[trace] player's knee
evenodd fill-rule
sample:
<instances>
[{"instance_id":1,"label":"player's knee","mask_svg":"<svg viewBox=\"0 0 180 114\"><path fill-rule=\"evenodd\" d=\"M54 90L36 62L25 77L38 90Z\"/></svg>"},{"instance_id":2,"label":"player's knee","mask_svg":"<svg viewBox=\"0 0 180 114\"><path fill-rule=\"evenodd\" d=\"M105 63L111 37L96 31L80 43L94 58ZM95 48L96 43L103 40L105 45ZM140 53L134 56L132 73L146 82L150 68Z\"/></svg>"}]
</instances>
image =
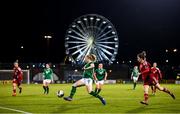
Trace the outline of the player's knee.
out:
<instances>
[{"instance_id":1,"label":"player's knee","mask_svg":"<svg viewBox=\"0 0 180 114\"><path fill-rule=\"evenodd\" d=\"M77 87L77 84L75 83L71 86L73 87Z\"/></svg>"}]
</instances>

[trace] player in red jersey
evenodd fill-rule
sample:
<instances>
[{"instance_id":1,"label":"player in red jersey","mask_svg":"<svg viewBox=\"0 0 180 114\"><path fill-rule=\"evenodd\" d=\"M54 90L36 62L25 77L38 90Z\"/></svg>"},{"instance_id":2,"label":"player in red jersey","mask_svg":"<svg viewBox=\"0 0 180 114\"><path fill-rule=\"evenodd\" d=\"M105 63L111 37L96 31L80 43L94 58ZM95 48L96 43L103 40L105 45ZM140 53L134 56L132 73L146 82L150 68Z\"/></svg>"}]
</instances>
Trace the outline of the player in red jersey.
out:
<instances>
[{"instance_id":1,"label":"player in red jersey","mask_svg":"<svg viewBox=\"0 0 180 114\"><path fill-rule=\"evenodd\" d=\"M144 50L143 52L138 54L137 57L137 59L140 64L139 69L140 67L140 73L138 74L142 76L142 80L144 81L144 101L139 102L142 104L148 105L148 90L150 85L154 85L155 87L161 91L168 93L170 95L171 95L172 98L175 99L175 97L167 88L161 87L159 83L157 82L155 78L153 78L151 71L151 67L150 62L149 64L146 60L146 54Z\"/></svg>"},{"instance_id":2,"label":"player in red jersey","mask_svg":"<svg viewBox=\"0 0 180 114\"><path fill-rule=\"evenodd\" d=\"M23 74L21 68L20 69L19 65L17 60L15 63L14 61L14 66L13 71L14 69L13 78L13 92L12 96L16 96L16 87L20 88L19 89L19 93L23 92L22 91L21 83L22 83L23 78Z\"/></svg>"},{"instance_id":3,"label":"player in red jersey","mask_svg":"<svg viewBox=\"0 0 180 114\"><path fill-rule=\"evenodd\" d=\"M152 77L150 78L155 78L158 83L160 82L158 81L162 79L162 75L160 70L157 66L157 63L155 62L154 61L153 66L151 69L151 75ZM152 94L155 95L156 91L156 87L153 85L151 86L152 92Z\"/></svg>"}]
</instances>

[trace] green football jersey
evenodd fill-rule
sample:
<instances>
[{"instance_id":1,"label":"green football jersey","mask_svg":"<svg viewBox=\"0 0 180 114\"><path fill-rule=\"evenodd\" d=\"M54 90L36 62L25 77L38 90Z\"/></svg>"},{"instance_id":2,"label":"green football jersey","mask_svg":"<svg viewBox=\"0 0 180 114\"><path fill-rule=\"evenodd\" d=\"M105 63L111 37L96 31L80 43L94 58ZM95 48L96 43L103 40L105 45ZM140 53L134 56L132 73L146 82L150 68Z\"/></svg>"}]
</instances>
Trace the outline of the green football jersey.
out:
<instances>
[{"instance_id":1,"label":"green football jersey","mask_svg":"<svg viewBox=\"0 0 180 114\"><path fill-rule=\"evenodd\" d=\"M45 68L43 72L43 75L44 79L52 79L53 72L51 68Z\"/></svg>"},{"instance_id":2,"label":"green football jersey","mask_svg":"<svg viewBox=\"0 0 180 114\"><path fill-rule=\"evenodd\" d=\"M104 69L97 69L95 70L96 76L99 81L104 79L106 72L106 70Z\"/></svg>"},{"instance_id":3,"label":"green football jersey","mask_svg":"<svg viewBox=\"0 0 180 114\"><path fill-rule=\"evenodd\" d=\"M133 69L132 74L133 77L138 77L139 71L135 69Z\"/></svg>"},{"instance_id":4,"label":"green football jersey","mask_svg":"<svg viewBox=\"0 0 180 114\"><path fill-rule=\"evenodd\" d=\"M93 79L94 68L89 68L91 69L85 69L83 73L83 78L89 78ZM91 64L95 63L93 62L89 62L91 63L87 63L85 66L85 68L87 68L91 66Z\"/></svg>"}]
</instances>

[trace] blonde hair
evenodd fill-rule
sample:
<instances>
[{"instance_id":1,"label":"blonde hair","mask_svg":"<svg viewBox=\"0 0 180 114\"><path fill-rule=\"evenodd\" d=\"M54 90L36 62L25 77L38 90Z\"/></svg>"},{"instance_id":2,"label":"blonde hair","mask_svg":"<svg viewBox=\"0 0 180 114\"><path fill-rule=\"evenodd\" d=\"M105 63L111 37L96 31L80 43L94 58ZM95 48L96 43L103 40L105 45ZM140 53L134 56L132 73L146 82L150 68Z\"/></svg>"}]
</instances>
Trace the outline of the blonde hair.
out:
<instances>
[{"instance_id":1,"label":"blonde hair","mask_svg":"<svg viewBox=\"0 0 180 114\"><path fill-rule=\"evenodd\" d=\"M86 56L87 58L94 62L95 62L97 58L96 59L96 55L92 54L90 54Z\"/></svg>"}]
</instances>

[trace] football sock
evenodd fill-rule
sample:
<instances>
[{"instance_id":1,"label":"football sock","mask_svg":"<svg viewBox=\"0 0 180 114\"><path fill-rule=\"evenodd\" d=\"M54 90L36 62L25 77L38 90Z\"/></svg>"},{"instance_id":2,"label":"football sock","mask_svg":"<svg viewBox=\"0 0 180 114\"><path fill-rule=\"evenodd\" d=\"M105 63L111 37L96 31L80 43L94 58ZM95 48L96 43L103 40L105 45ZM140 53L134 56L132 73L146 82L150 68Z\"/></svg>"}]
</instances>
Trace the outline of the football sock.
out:
<instances>
[{"instance_id":1,"label":"football sock","mask_svg":"<svg viewBox=\"0 0 180 114\"><path fill-rule=\"evenodd\" d=\"M49 87L47 85L46 89L48 95L49 92Z\"/></svg>"},{"instance_id":2,"label":"football sock","mask_svg":"<svg viewBox=\"0 0 180 114\"><path fill-rule=\"evenodd\" d=\"M97 89L98 90L96 87L94 92L97 93Z\"/></svg>"},{"instance_id":3,"label":"football sock","mask_svg":"<svg viewBox=\"0 0 180 114\"><path fill-rule=\"evenodd\" d=\"M101 90L102 89L97 89L99 90L95 93L98 94L99 94Z\"/></svg>"},{"instance_id":4,"label":"football sock","mask_svg":"<svg viewBox=\"0 0 180 114\"><path fill-rule=\"evenodd\" d=\"M18 87L19 89L19 93L23 92L22 91L22 87Z\"/></svg>"},{"instance_id":5,"label":"football sock","mask_svg":"<svg viewBox=\"0 0 180 114\"><path fill-rule=\"evenodd\" d=\"M13 89L13 93L16 93L16 89Z\"/></svg>"},{"instance_id":6,"label":"football sock","mask_svg":"<svg viewBox=\"0 0 180 114\"><path fill-rule=\"evenodd\" d=\"M43 86L44 91L44 95L46 92L46 88L47 87Z\"/></svg>"},{"instance_id":7,"label":"football sock","mask_svg":"<svg viewBox=\"0 0 180 114\"><path fill-rule=\"evenodd\" d=\"M148 98L148 94L144 94L144 101L147 102Z\"/></svg>"},{"instance_id":8,"label":"football sock","mask_svg":"<svg viewBox=\"0 0 180 114\"><path fill-rule=\"evenodd\" d=\"M69 97L73 98L73 97L76 92L76 87L72 86L71 92Z\"/></svg>"},{"instance_id":9,"label":"football sock","mask_svg":"<svg viewBox=\"0 0 180 114\"><path fill-rule=\"evenodd\" d=\"M136 83L134 83L134 90L136 86Z\"/></svg>"},{"instance_id":10,"label":"football sock","mask_svg":"<svg viewBox=\"0 0 180 114\"><path fill-rule=\"evenodd\" d=\"M95 91L91 91L89 94L97 98L102 99L102 97L94 92Z\"/></svg>"}]
</instances>

